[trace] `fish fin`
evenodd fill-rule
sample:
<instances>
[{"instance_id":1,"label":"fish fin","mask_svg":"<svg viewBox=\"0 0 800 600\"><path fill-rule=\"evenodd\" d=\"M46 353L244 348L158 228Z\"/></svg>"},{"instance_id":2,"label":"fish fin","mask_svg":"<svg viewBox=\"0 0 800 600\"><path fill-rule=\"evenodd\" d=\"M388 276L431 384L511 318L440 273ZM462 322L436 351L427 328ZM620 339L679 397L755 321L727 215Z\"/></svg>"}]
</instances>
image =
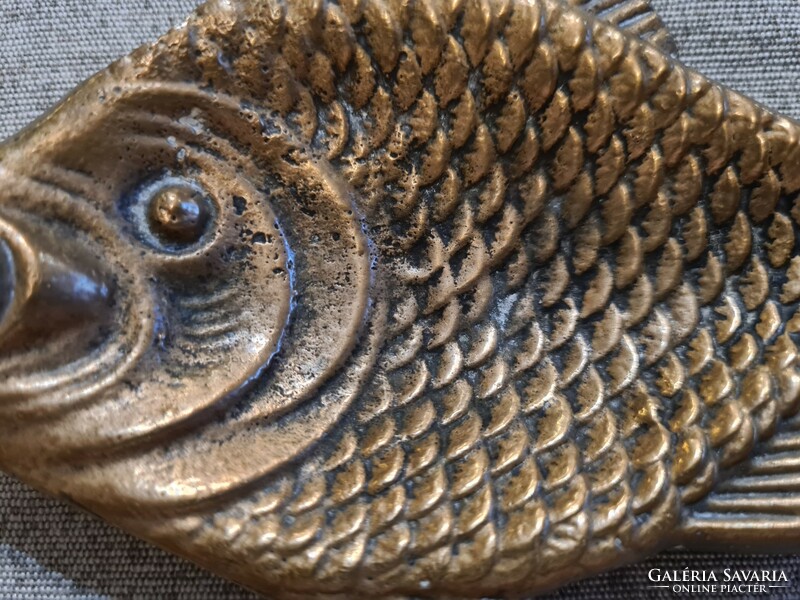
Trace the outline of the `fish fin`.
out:
<instances>
[{"instance_id":1,"label":"fish fin","mask_svg":"<svg viewBox=\"0 0 800 600\"><path fill-rule=\"evenodd\" d=\"M684 546L696 549L711 550L765 552L789 552L796 548L800 533L800 415L781 423L773 437L757 446L749 459L723 474L712 492L701 502L690 507L679 538Z\"/></svg>"},{"instance_id":2,"label":"fish fin","mask_svg":"<svg viewBox=\"0 0 800 600\"><path fill-rule=\"evenodd\" d=\"M677 55L677 46L671 33L657 12L652 5L651 0L566 0L569 4L576 6L641 38L659 47L663 50L673 55Z\"/></svg>"}]
</instances>

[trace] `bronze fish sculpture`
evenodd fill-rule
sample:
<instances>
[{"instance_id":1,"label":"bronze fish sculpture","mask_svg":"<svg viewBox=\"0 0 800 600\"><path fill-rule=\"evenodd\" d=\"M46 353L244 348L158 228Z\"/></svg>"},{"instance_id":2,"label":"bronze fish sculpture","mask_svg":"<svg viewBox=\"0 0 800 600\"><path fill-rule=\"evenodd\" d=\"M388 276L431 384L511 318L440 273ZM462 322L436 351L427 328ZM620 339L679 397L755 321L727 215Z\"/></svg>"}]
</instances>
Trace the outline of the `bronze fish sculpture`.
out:
<instances>
[{"instance_id":1,"label":"bronze fish sculpture","mask_svg":"<svg viewBox=\"0 0 800 600\"><path fill-rule=\"evenodd\" d=\"M30 485L78 504L112 523L272 598L526 597L674 546L800 550L800 357L800 255L800 126L684 68L672 55L670 37L645 0L211 0L182 26L91 79L45 117L0 148L0 465Z\"/></svg>"}]
</instances>

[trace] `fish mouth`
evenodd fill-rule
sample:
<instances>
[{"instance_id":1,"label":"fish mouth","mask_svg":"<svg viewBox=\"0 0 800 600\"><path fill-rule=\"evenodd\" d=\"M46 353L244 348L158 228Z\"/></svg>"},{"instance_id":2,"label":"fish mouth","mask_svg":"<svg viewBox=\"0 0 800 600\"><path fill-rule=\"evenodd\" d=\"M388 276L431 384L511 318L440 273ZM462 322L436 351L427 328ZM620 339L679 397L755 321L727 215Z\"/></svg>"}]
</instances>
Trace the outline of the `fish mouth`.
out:
<instances>
[{"instance_id":1,"label":"fish mouth","mask_svg":"<svg viewBox=\"0 0 800 600\"><path fill-rule=\"evenodd\" d=\"M59 240L57 249L52 234L34 226L21 224L0 212L0 347L5 351L23 345L38 343L64 330L79 327L98 327L108 321L113 303L113 287L99 265L84 253L72 247L69 241Z\"/></svg>"},{"instance_id":2,"label":"fish mouth","mask_svg":"<svg viewBox=\"0 0 800 600\"><path fill-rule=\"evenodd\" d=\"M91 381L99 383L117 369L122 359L113 342L121 330L129 327L124 316L117 270L102 261L106 254L102 242L92 242L87 233L98 218L73 209L70 220L65 214L50 213L37 204L38 187L28 181L25 186L17 185L24 178L15 178L3 170L4 197L0 201L0 415L27 414L42 417L64 409L87 395L80 392L80 380L88 383L82 387L95 389Z\"/></svg>"}]
</instances>

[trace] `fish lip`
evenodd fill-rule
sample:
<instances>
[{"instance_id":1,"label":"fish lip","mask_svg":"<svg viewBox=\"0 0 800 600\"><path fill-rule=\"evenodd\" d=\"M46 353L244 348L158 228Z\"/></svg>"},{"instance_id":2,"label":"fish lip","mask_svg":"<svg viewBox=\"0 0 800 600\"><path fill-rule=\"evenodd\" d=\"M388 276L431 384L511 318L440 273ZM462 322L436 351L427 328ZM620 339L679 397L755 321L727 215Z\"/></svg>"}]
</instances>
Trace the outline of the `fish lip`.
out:
<instances>
[{"instance_id":1,"label":"fish lip","mask_svg":"<svg viewBox=\"0 0 800 600\"><path fill-rule=\"evenodd\" d=\"M16 278L14 273L16 264L7 243L0 238L0 328L1 328L11 310L11 306L14 302L14 286Z\"/></svg>"},{"instance_id":2,"label":"fish lip","mask_svg":"<svg viewBox=\"0 0 800 600\"><path fill-rule=\"evenodd\" d=\"M6 321L10 318L11 311L15 298L16 278L15 274L16 266L12 252L8 244L0 237L0 331L4 329Z\"/></svg>"},{"instance_id":3,"label":"fish lip","mask_svg":"<svg viewBox=\"0 0 800 600\"><path fill-rule=\"evenodd\" d=\"M31 297L36 284L40 277L37 266L36 253L26 237L15 227L0 215L0 259L4 263L0 269L0 281L3 285L0 289L0 344L5 337L18 323L22 311L27 299Z\"/></svg>"}]
</instances>

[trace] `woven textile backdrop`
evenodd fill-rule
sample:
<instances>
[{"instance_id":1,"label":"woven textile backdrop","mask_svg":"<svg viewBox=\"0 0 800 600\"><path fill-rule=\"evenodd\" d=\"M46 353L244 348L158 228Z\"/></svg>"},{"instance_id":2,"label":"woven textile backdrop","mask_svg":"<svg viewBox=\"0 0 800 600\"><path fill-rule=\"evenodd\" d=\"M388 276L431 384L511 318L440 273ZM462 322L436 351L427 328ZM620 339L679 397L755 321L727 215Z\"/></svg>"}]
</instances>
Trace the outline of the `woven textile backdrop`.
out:
<instances>
[{"instance_id":1,"label":"woven textile backdrop","mask_svg":"<svg viewBox=\"0 0 800 600\"><path fill-rule=\"evenodd\" d=\"M41 496L9 478L0 475L0 600L40 599L241 600L256 598L242 590L116 531L90 517ZM113 60L178 23L197 3L193 0L0 0L0 138L7 136L50 107L72 87ZM683 62L789 116L800 117L800 0L653 0L677 38ZM770 598L800 598L800 557L751 557L689 554L674 552L564 589L550 598L577 600L614 600L675 597L667 591L648 589L647 569L717 568L783 569L793 585L774 594Z\"/></svg>"}]
</instances>

